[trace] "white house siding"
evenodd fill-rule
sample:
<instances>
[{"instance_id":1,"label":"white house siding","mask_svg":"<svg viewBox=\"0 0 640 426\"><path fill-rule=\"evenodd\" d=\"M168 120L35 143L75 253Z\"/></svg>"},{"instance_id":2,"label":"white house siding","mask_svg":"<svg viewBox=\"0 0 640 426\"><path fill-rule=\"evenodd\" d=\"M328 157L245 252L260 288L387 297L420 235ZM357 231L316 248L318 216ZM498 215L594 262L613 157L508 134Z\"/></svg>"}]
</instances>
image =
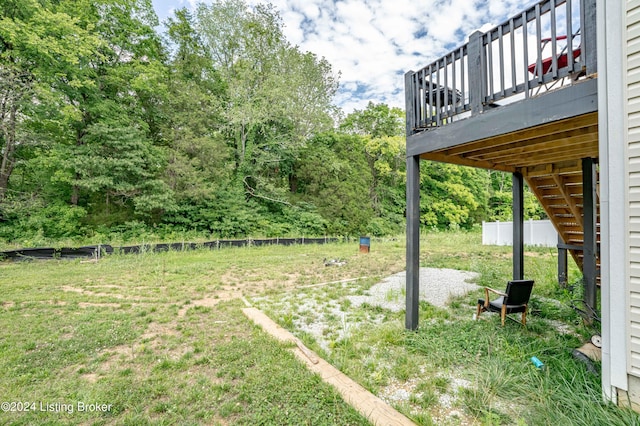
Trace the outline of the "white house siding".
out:
<instances>
[{"instance_id":1,"label":"white house siding","mask_svg":"<svg viewBox=\"0 0 640 426\"><path fill-rule=\"evenodd\" d=\"M627 109L626 115L627 141L627 168L628 190L627 194L628 236L628 254L629 258L628 277L629 304L630 308L628 329L629 333L628 348L629 352L628 365L629 373L635 376L640 376L640 0L626 1L625 17L626 21L625 42L626 76L625 83L626 87Z\"/></svg>"},{"instance_id":2,"label":"white house siding","mask_svg":"<svg viewBox=\"0 0 640 426\"><path fill-rule=\"evenodd\" d=\"M629 86L636 90L631 81L638 81L632 70L637 67L637 23L640 19L637 12L640 1L627 2L604 0L597 0L598 84L600 183L601 250L602 361L602 389L605 399L638 408L640 400L640 377L631 372L638 369L637 360L631 360L633 351L631 347L632 333L637 334L637 318L631 319L631 305L638 306L637 287L632 294L630 283L631 271L630 234L630 219L632 214L629 205L629 140L637 141L637 137L629 139L630 97L637 104L637 93L630 92ZM632 119L637 129L637 113Z\"/></svg>"}]
</instances>

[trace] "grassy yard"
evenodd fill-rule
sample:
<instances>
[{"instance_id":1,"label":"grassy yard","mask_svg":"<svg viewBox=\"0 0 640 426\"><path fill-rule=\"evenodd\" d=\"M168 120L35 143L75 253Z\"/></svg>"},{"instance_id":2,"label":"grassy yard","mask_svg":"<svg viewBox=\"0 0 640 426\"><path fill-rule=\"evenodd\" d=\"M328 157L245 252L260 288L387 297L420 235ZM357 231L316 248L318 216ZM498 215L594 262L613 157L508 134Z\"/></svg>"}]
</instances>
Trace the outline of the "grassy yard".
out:
<instances>
[{"instance_id":1,"label":"grassy yard","mask_svg":"<svg viewBox=\"0 0 640 426\"><path fill-rule=\"evenodd\" d=\"M160 424L369 424L332 390L304 368L285 347L264 334L243 317L241 296L258 306L337 367L411 417L417 424L567 424L640 424L637 414L601 403L599 379L570 354L597 330L586 328L568 304L578 294L556 286L554 250L546 249L528 250L525 259L526 276L536 280L532 311L526 329L511 321L501 328L498 316L486 314L478 322L471 320L480 291L452 301L446 309L422 303L419 332L403 331L403 312L393 312L376 306L351 304L351 296L364 295L379 280L404 269L404 240L372 241L371 254L358 254L357 242L317 246L263 247L105 257L98 262L62 261L0 263L0 402L14 402L0 414L0 424ZM510 248L481 247L479 233L438 233L422 236L422 266L451 268L479 272L478 284L501 288L510 275ZM547 364L544 370L536 370L528 359L535 355ZM324 259L346 260L345 266L324 267ZM577 270L571 270L570 282L578 282ZM388 298L404 298L402 291Z\"/></svg>"}]
</instances>

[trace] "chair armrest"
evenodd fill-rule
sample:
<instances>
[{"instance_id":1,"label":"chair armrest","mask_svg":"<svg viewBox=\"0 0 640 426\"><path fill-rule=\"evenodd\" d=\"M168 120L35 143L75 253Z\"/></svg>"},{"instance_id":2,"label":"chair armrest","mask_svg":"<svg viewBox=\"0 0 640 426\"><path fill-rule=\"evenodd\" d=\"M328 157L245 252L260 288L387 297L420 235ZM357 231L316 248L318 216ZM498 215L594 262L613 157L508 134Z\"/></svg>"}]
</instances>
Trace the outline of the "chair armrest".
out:
<instances>
[{"instance_id":1,"label":"chair armrest","mask_svg":"<svg viewBox=\"0 0 640 426\"><path fill-rule=\"evenodd\" d=\"M507 297L507 294L503 292L487 287L485 287L485 293L487 296L488 299L488 293L491 292L504 297Z\"/></svg>"},{"instance_id":2,"label":"chair armrest","mask_svg":"<svg viewBox=\"0 0 640 426\"><path fill-rule=\"evenodd\" d=\"M484 287L485 295L485 300L484 305L485 309L488 309L490 301L489 294L489 292L491 292L504 297L507 297L507 294L488 287Z\"/></svg>"}]
</instances>

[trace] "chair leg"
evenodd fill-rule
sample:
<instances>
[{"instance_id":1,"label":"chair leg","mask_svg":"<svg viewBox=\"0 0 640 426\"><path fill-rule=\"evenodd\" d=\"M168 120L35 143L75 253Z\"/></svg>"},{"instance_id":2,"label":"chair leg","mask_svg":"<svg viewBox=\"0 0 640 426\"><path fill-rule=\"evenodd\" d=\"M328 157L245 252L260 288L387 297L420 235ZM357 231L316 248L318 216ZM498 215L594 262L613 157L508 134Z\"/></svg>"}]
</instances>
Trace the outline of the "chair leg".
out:
<instances>
[{"instance_id":1,"label":"chair leg","mask_svg":"<svg viewBox=\"0 0 640 426\"><path fill-rule=\"evenodd\" d=\"M477 305L476 320L477 321L479 317L482 312L482 306L483 305L479 304Z\"/></svg>"},{"instance_id":2,"label":"chair leg","mask_svg":"<svg viewBox=\"0 0 640 426\"><path fill-rule=\"evenodd\" d=\"M522 323L525 327L526 325L526 308L524 312L523 310L522 317Z\"/></svg>"},{"instance_id":3,"label":"chair leg","mask_svg":"<svg viewBox=\"0 0 640 426\"><path fill-rule=\"evenodd\" d=\"M506 315L506 305L503 304L501 311L501 321L503 327L505 325Z\"/></svg>"}]
</instances>

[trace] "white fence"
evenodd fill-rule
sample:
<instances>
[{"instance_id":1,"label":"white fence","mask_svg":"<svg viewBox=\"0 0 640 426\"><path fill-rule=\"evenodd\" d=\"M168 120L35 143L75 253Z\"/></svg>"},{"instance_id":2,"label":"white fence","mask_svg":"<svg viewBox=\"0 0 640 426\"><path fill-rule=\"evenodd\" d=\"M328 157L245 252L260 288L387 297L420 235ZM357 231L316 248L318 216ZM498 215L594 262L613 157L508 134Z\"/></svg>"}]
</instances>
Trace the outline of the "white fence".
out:
<instances>
[{"instance_id":1,"label":"white fence","mask_svg":"<svg viewBox=\"0 0 640 426\"><path fill-rule=\"evenodd\" d=\"M558 235L550 220L530 220L524 222L524 244L533 246L556 247L558 243ZM483 222L482 227L482 245L513 245L513 222Z\"/></svg>"}]
</instances>

